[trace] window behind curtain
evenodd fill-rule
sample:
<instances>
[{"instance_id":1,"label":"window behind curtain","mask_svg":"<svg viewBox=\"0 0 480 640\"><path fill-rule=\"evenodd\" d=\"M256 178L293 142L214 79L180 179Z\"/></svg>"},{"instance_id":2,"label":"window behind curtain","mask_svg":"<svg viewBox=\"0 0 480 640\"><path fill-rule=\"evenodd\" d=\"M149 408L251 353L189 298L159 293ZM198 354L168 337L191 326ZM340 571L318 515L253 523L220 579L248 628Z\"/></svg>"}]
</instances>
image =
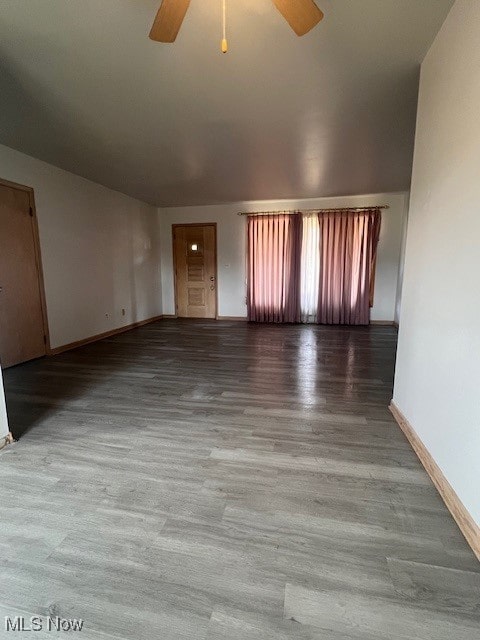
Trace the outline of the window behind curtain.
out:
<instances>
[{"instance_id":1,"label":"window behind curtain","mask_svg":"<svg viewBox=\"0 0 480 640\"><path fill-rule=\"evenodd\" d=\"M325 324L368 324L372 297L376 252L380 229L381 217L378 209L361 211L332 211L309 214L275 214L263 216L248 216L248 319L261 322L319 322Z\"/></svg>"},{"instance_id":2,"label":"window behind curtain","mask_svg":"<svg viewBox=\"0 0 480 640\"><path fill-rule=\"evenodd\" d=\"M319 285L321 260L320 227L318 213L310 213L304 215L302 221L301 271L300 299L301 311L301 321L305 323L317 322L317 318L319 295Z\"/></svg>"}]
</instances>

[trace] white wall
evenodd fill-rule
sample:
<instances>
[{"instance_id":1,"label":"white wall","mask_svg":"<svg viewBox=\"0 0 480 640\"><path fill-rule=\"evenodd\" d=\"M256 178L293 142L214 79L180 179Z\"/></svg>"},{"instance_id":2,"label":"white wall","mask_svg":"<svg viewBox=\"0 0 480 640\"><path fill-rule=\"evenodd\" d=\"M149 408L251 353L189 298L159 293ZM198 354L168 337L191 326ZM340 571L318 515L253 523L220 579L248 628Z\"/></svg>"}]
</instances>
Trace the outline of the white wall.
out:
<instances>
[{"instance_id":1,"label":"white wall","mask_svg":"<svg viewBox=\"0 0 480 640\"><path fill-rule=\"evenodd\" d=\"M392 193L334 198L324 198L305 200L241 202L222 205L191 207L179 207L160 210L163 221L162 244L162 273L163 313L168 314L175 314L171 224L178 223L217 222L218 266L218 315L223 316L246 317L246 297L245 262L246 218L236 215L241 211L293 209L303 209L321 207L364 206L379 204L389 204L391 208L382 212L382 227L378 253L375 295L375 302L371 316L372 320L391 321L395 320L395 314L402 236L408 198L406 193Z\"/></svg>"},{"instance_id":2,"label":"white wall","mask_svg":"<svg viewBox=\"0 0 480 640\"><path fill-rule=\"evenodd\" d=\"M7 416L5 399L3 383L2 371L0 367L0 438L4 437L8 434L9 430Z\"/></svg>"},{"instance_id":3,"label":"white wall","mask_svg":"<svg viewBox=\"0 0 480 640\"><path fill-rule=\"evenodd\" d=\"M405 199L405 204L403 226L401 234L401 244L399 261L397 293L395 308L395 323L399 325L403 289L404 269L405 260L406 242L408 225L409 197L409 193Z\"/></svg>"},{"instance_id":4,"label":"white wall","mask_svg":"<svg viewBox=\"0 0 480 640\"><path fill-rule=\"evenodd\" d=\"M409 421L476 522L480 524L480 184L480 2L476 0L457 0L422 65L412 188L407 241L404 286L394 396L394 401Z\"/></svg>"},{"instance_id":5,"label":"white wall","mask_svg":"<svg viewBox=\"0 0 480 640\"><path fill-rule=\"evenodd\" d=\"M160 240L159 213L155 208L6 147L0 145L0 178L34 187L39 229L51 346L53 348L161 314Z\"/></svg>"}]
</instances>

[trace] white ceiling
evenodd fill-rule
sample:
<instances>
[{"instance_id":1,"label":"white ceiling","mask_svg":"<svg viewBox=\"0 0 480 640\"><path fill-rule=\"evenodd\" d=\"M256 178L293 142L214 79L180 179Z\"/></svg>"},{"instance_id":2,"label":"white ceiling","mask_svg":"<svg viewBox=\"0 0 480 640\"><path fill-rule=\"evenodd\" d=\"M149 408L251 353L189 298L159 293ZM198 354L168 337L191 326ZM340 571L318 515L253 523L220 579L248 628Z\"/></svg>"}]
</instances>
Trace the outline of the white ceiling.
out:
<instances>
[{"instance_id":1,"label":"white ceiling","mask_svg":"<svg viewBox=\"0 0 480 640\"><path fill-rule=\"evenodd\" d=\"M415 119L419 65L454 0L316 0L325 14L325 20L304 38L296 37L269 0L227 0L229 54L220 54L221 0L193 0L176 44L165 45L149 41L147 34L161 0L0 0L0 142L100 183L160 206L215 203L254 199L300 198L403 190L409 188Z\"/></svg>"}]
</instances>

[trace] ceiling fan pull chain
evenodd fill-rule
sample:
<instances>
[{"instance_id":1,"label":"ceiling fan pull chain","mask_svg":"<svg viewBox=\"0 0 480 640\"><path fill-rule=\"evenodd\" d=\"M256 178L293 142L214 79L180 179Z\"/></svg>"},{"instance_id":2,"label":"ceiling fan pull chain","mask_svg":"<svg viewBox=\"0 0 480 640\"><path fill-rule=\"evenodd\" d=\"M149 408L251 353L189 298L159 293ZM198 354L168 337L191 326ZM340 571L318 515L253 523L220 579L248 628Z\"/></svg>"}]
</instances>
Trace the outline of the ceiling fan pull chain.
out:
<instances>
[{"instance_id":1,"label":"ceiling fan pull chain","mask_svg":"<svg viewBox=\"0 0 480 640\"><path fill-rule=\"evenodd\" d=\"M228 45L226 37L226 0L222 0L223 4L223 38L221 43L221 47L222 53L227 53L228 49Z\"/></svg>"}]
</instances>

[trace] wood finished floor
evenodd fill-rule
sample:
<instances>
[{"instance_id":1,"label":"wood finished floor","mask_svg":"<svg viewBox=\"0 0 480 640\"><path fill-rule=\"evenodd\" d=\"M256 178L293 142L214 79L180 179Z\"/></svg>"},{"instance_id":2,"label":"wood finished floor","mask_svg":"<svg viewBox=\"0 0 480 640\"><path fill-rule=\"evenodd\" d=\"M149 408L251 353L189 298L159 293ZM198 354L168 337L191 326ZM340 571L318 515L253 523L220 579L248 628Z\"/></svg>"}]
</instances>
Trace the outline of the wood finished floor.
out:
<instances>
[{"instance_id":1,"label":"wood finished floor","mask_svg":"<svg viewBox=\"0 0 480 640\"><path fill-rule=\"evenodd\" d=\"M0 452L0 631L4 616L46 614L85 619L81 638L136 640L478 640L480 636L480 567L387 408L391 395L396 335L394 328L336 328L312 326L251 326L244 322L162 321L77 350L5 371L5 380L11 425L20 441Z\"/></svg>"}]
</instances>

